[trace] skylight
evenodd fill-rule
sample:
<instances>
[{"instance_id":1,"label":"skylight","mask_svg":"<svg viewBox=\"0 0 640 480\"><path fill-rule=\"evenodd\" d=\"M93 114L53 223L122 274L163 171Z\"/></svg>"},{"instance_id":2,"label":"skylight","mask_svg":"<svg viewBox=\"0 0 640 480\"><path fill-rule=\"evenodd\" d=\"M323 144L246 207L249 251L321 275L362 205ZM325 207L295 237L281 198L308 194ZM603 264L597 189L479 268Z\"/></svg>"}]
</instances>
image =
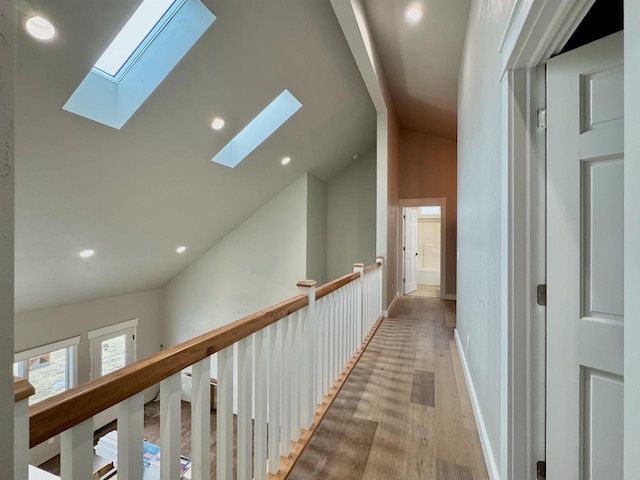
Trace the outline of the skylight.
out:
<instances>
[{"instance_id":1,"label":"skylight","mask_svg":"<svg viewBox=\"0 0 640 480\"><path fill-rule=\"evenodd\" d=\"M144 0L104 52L65 104L62 109L120 130L213 23L217 17L199 0Z\"/></svg>"},{"instance_id":2,"label":"skylight","mask_svg":"<svg viewBox=\"0 0 640 480\"><path fill-rule=\"evenodd\" d=\"M114 77L146 39L171 6L175 3L183 3L183 0L144 0L112 42L95 64L96 68Z\"/></svg>"},{"instance_id":3,"label":"skylight","mask_svg":"<svg viewBox=\"0 0 640 480\"><path fill-rule=\"evenodd\" d=\"M424 215L439 216L441 213L441 207L439 206L422 206L424 207L420 207L420 215Z\"/></svg>"},{"instance_id":4,"label":"skylight","mask_svg":"<svg viewBox=\"0 0 640 480\"><path fill-rule=\"evenodd\" d=\"M218 153L212 159L212 161L229 167L234 168L281 126L295 113L302 107L302 104L286 89L265 108Z\"/></svg>"}]
</instances>

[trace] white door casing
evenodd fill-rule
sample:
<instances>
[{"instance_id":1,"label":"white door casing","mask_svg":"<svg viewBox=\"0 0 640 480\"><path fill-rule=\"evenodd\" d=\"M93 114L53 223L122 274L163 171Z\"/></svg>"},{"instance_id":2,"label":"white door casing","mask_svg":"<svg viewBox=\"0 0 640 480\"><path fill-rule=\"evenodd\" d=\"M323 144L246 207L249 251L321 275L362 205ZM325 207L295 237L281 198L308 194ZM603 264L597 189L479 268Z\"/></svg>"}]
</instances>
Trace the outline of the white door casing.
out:
<instances>
[{"instance_id":1,"label":"white door casing","mask_svg":"<svg viewBox=\"0 0 640 480\"><path fill-rule=\"evenodd\" d=\"M624 281L623 235L624 231L623 204L624 161L623 142L624 89L623 85L623 32L618 33L552 59L547 64L548 153L547 176L547 271L548 279L547 320L547 479L623 479L623 351L624 329L623 304Z\"/></svg>"},{"instance_id":2,"label":"white door casing","mask_svg":"<svg viewBox=\"0 0 640 480\"><path fill-rule=\"evenodd\" d=\"M417 290L417 259L418 253L417 248L418 221L417 210L413 208L403 208L404 240L403 244L404 250L404 277L403 293L407 294Z\"/></svg>"}]
</instances>

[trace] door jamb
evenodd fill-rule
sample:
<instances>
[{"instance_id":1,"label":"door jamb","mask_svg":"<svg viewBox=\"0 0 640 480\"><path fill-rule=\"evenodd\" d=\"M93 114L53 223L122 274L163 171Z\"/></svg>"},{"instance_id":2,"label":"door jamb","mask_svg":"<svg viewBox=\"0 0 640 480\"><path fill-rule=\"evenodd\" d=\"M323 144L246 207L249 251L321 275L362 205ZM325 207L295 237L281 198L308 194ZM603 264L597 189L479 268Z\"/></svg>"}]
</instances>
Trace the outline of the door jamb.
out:
<instances>
[{"instance_id":1,"label":"door jamb","mask_svg":"<svg viewBox=\"0 0 640 480\"><path fill-rule=\"evenodd\" d=\"M447 276L446 259L446 209L447 197L433 197L431 198L422 198L400 199L398 204L402 208L409 207L432 206L437 206L441 207L441 244L440 267L440 298L444 300L456 300L455 295L446 292L446 280ZM403 221L398 223L401 230L402 240L399 253L402 259L402 274L404 279L404 252L401 250L404 245L404 217Z\"/></svg>"},{"instance_id":2,"label":"door jamb","mask_svg":"<svg viewBox=\"0 0 640 480\"><path fill-rule=\"evenodd\" d=\"M540 157L546 158L546 150L535 134L535 112L541 105L535 95L535 85L540 79L536 68L560 50L596 0L569 0L562 2L543 0L515 0L499 50L502 56L503 132L501 247L501 422L500 465L489 465L491 478L536 478L536 462L546 447L543 427L542 438L536 428L544 419L546 391L541 405L539 396L540 378L536 374L537 365L546 365L546 336L539 336L540 323L546 323L546 312L534 304L536 285L546 283L545 276L546 240L538 236L537 227L546 224L546 212L536 196L539 192L540 169Z\"/></svg>"}]
</instances>

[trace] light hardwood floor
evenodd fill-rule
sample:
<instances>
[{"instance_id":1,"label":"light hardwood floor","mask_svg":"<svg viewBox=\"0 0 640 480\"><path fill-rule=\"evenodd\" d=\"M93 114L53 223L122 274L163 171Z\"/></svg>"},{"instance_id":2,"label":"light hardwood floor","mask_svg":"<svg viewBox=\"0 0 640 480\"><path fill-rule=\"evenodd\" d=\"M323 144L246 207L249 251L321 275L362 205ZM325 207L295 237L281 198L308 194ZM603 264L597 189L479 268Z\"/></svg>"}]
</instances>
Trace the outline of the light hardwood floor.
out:
<instances>
[{"instance_id":1,"label":"light hardwood floor","mask_svg":"<svg viewBox=\"0 0 640 480\"><path fill-rule=\"evenodd\" d=\"M412 480L416 479L459 480L484 480L488 478L467 389L453 336L455 324L455 303L437 299L405 296L399 299L390 318L383 321L374 337L289 477L293 480L330 479L353 480Z\"/></svg>"}]
</instances>

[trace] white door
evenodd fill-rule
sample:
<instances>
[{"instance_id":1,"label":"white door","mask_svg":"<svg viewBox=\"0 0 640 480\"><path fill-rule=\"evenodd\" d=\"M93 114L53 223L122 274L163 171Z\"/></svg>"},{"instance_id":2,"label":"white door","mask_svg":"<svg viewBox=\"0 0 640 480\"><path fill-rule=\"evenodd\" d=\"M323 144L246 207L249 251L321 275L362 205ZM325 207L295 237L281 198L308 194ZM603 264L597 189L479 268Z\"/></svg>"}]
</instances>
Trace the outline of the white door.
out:
<instances>
[{"instance_id":1,"label":"white door","mask_svg":"<svg viewBox=\"0 0 640 480\"><path fill-rule=\"evenodd\" d=\"M417 228L418 224L417 210L413 208L404 208L403 216L404 222L404 294L408 294L417 290L417 238L418 232Z\"/></svg>"},{"instance_id":2,"label":"white door","mask_svg":"<svg viewBox=\"0 0 640 480\"><path fill-rule=\"evenodd\" d=\"M621 32L550 60L547 66L548 149L547 210L548 231L547 246L548 304L547 357L547 479L566 479L613 480L622 479L623 441L623 164L623 113L624 109L623 68L623 36Z\"/></svg>"}]
</instances>

